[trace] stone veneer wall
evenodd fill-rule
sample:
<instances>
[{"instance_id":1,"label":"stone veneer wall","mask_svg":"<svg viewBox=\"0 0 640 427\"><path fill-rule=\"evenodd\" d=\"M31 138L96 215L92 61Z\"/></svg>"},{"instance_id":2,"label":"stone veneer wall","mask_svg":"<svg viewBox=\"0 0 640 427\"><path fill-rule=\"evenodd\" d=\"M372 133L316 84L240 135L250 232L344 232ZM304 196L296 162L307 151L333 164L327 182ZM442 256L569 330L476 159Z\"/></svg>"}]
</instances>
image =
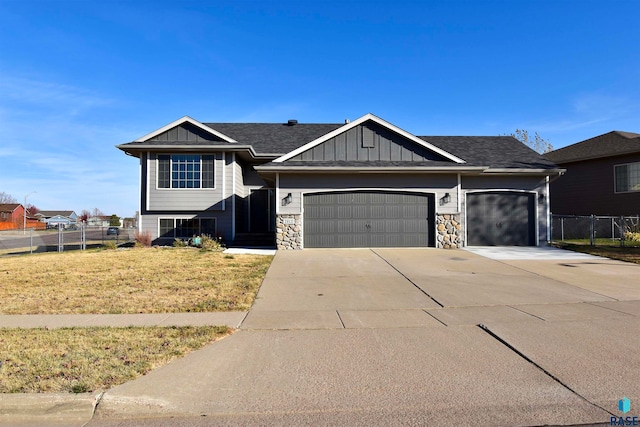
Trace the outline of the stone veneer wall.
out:
<instances>
[{"instance_id":1,"label":"stone veneer wall","mask_svg":"<svg viewBox=\"0 0 640 427\"><path fill-rule=\"evenodd\" d=\"M437 234L436 235L436 247L438 248L451 249L462 248L463 244L463 232L460 220L460 214L437 214L436 219Z\"/></svg>"},{"instance_id":2,"label":"stone veneer wall","mask_svg":"<svg viewBox=\"0 0 640 427\"><path fill-rule=\"evenodd\" d=\"M302 224L300 215L286 214L278 215L276 218L276 246L278 250L287 250L302 249Z\"/></svg>"}]
</instances>

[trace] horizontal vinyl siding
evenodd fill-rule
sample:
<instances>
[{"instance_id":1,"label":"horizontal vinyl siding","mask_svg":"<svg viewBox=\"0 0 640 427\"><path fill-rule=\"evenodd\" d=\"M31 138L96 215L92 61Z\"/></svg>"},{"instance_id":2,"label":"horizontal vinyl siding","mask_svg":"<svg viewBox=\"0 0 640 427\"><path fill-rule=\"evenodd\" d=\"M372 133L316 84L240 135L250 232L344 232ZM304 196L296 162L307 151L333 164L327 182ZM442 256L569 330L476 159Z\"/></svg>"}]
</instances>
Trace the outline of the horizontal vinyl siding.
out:
<instances>
[{"instance_id":1,"label":"horizontal vinyl siding","mask_svg":"<svg viewBox=\"0 0 640 427\"><path fill-rule=\"evenodd\" d=\"M147 202L148 210L153 211L163 210L169 211L212 210L220 210L224 209L223 198L223 174L226 170L223 159L222 153L215 153L215 189L157 189L157 175L156 171L157 163L157 154L151 154L147 162L148 168L148 200Z\"/></svg>"},{"instance_id":2,"label":"horizontal vinyl siding","mask_svg":"<svg viewBox=\"0 0 640 427\"><path fill-rule=\"evenodd\" d=\"M280 206L281 201L277 200L279 214L298 214L302 212L302 194L309 193L331 191L356 191L360 189L399 191L414 191L428 193L436 193L436 213L457 213L457 194L456 190L457 180L457 175L421 174L336 174L318 176L305 174L281 174L279 197L284 198L288 193L292 193L292 202L286 206ZM446 206L439 206L438 201L445 193L449 193L451 200Z\"/></svg>"},{"instance_id":3,"label":"horizontal vinyl siding","mask_svg":"<svg viewBox=\"0 0 640 427\"><path fill-rule=\"evenodd\" d=\"M562 164L561 168L566 168L567 172L561 177L551 183L551 209L553 214L572 215L612 215L616 216L623 215L631 216L640 214L640 192L615 193L615 184L614 165L640 162L640 154L634 155L619 156L610 158Z\"/></svg>"}]
</instances>

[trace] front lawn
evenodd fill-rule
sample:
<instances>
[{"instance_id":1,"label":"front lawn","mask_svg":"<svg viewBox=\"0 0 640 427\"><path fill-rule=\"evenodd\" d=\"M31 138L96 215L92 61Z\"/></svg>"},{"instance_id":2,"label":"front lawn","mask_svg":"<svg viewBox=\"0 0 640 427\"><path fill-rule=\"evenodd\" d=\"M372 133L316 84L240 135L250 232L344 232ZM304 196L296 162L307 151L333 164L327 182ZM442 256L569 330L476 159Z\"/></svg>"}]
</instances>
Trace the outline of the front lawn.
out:
<instances>
[{"instance_id":1,"label":"front lawn","mask_svg":"<svg viewBox=\"0 0 640 427\"><path fill-rule=\"evenodd\" d=\"M249 309L273 257L256 255L226 255L219 252L208 252L190 248L138 248L127 250L100 250L37 254L3 258L0 264L0 314L63 314L154 313L244 310Z\"/></svg>"},{"instance_id":2,"label":"front lawn","mask_svg":"<svg viewBox=\"0 0 640 427\"><path fill-rule=\"evenodd\" d=\"M0 393L72 392L77 393L92 392L106 389L134 379L159 366L228 335L231 331L226 327L185 327L75 328L47 330L43 329L0 329Z\"/></svg>"}]
</instances>

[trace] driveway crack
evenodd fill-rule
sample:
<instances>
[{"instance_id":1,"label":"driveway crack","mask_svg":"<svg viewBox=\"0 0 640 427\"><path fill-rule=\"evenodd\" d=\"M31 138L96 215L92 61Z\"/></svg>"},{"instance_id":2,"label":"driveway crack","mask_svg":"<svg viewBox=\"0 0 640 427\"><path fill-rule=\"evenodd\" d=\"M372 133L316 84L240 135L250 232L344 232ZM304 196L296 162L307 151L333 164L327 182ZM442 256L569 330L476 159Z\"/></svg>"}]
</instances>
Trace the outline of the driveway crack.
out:
<instances>
[{"instance_id":1,"label":"driveway crack","mask_svg":"<svg viewBox=\"0 0 640 427\"><path fill-rule=\"evenodd\" d=\"M612 416L616 415L599 405L591 401L579 393L543 367L527 356L519 350L495 333L489 329L489 327L483 324L479 324L478 327L480 328L493 338L523 359L534 366L554 381L570 392L589 404L604 411Z\"/></svg>"},{"instance_id":2,"label":"driveway crack","mask_svg":"<svg viewBox=\"0 0 640 427\"><path fill-rule=\"evenodd\" d=\"M397 268L382 256L374 250L370 249L371 251L385 262L403 277L420 291L434 302L441 307L445 306L442 304L414 282Z\"/></svg>"}]
</instances>

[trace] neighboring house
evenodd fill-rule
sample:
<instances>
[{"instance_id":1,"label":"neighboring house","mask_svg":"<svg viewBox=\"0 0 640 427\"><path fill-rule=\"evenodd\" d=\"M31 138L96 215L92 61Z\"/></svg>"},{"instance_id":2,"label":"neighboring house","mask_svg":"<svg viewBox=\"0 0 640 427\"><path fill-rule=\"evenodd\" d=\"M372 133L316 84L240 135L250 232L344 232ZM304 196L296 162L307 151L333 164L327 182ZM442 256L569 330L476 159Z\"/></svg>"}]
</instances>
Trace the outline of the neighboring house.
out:
<instances>
[{"instance_id":1,"label":"neighboring house","mask_svg":"<svg viewBox=\"0 0 640 427\"><path fill-rule=\"evenodd\" d=\"M0 229L22 229L24 226L24 209L22 204L14 203L12 204L0 204Z\"/></svg>"},{"instance_id":2,"label":"neighboring house","mask_svg":"<svg viewBox=\"0 0 640 427\"><path fill-rule=\"evenodd\" d=\"M640 134L616 131L607 133L545 154L544 156L566 170L565 175L551 182L551 209L553 214L576 215L628 216L640 214Z\"/></svg>"},{"instance_id":3,"label":"neighboring house","mask_svg":"<svg viewBox=\"0 0 640 427\"><path fill-rule=\"evenodd\" d=\"M109 227L110 225L110 216L92 216L87 219L87 226L90 227Z\"/></svg>"},{"instance_id":4,"label":"neighboring house","mask_svg":"<svg viewBox=\"0 0 640 427\"><path fill-rule=\"evenodd\" d=\"M0 230L23 229L25 225L25 218L24 214L25 212L22 204L13 203L15 204L0 204ZM38 218L31 217L27 209L26 224L27 229L32 228L38 229L43 228L37 219Z\"/></svg>"},{"instance_id":5,"label":"neighboring house","mask_svg":"<svg viewBox=\"0 0 640 427\"><path fill-rule=\"evenodd\" d=\"M416 136L371 114L343 124L303 124L291 119L288 123L204 123L184 117L132 142L116 146L141 161L140 230L150 232L155 243L171 244L173 240L203 233L219 236L230 244L275 243L280 250L318 247L432 247L449 248L467 245L537 245L548 240L548 181L563 171L512 137L434 137Z\"/></svg>"},{"instance_id":6,"label":"neighboring house","mask_svg":"<svg viewBox=\"0 0 640 427\"><path fill-rule=\"evenodd\" d=\"M35 215L40 218L40 221L45 222L48 228L62 226L66 228L72 225L76 225L78 220L77 214L73 211L40 211Z\"/></svg>"}]
</instances>

